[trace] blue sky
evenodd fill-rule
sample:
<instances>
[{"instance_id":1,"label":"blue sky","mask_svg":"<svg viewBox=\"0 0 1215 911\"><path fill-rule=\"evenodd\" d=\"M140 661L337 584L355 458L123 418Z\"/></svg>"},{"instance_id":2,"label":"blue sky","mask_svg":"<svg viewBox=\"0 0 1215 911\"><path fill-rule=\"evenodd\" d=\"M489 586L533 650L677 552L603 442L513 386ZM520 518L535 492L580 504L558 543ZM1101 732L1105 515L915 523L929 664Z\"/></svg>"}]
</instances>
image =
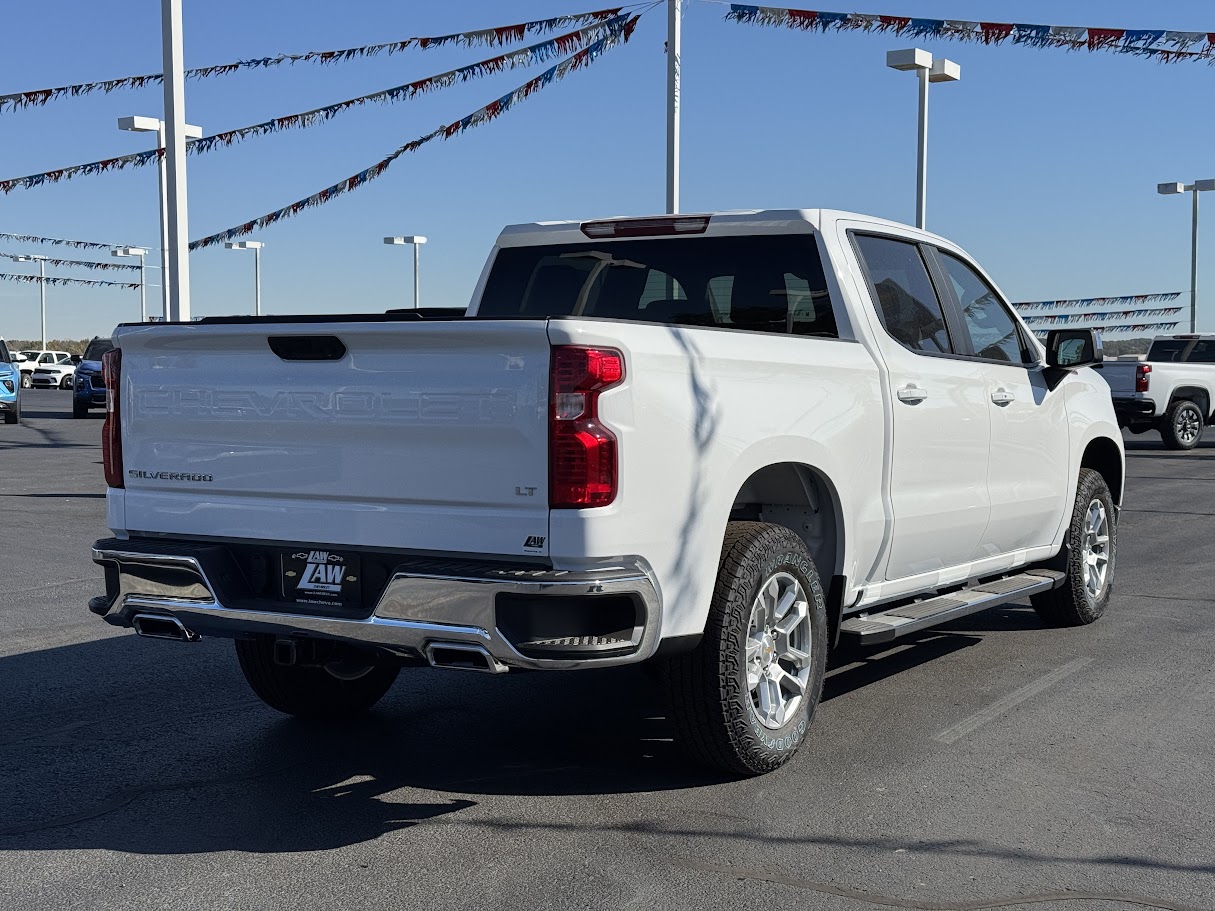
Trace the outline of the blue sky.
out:
<instances>
[{"instance_id":1,"label":"blue sky","mask_svg":"<svg viewBox=\"0 0 1215 911\"><path fill-rule=\"evenodd\" d=\"M1215 177L1215 121L1203 114L1215 77L1208 63L1158 64L1131 56L921 41L917 43L962 64L963 81L932 87L928 226L967 247L1015 300L1188 290L1189 198L1156 196L1157 182ZM263 303L268 312L374 311L409 304L410 250L383 246L383 235L421 233L431 239L422 252L422 296L425 305L465 305L496 233L507 222L661 212L664 182L665 10L645 16L631 41L490 124L408 156L364 189L263 231ZM683 75L683 210L829 205L910 222L914 205L915 79L884 68L884 53L909 42L885 35L804 33L723 22L724 4L685 0ZM190 237L214 233L289 203L367 167L404 142L472 111L528 79L539 69L507 72L393 106L369 106L312 129L258 139L189 160ZM604 0L448 0L442 3L185 0L187 67L269 54L345 47L498 25L595 8ZM9 7L0 41L0 93L160 70L159 7L157 0L131 0L121 5L45 0ZM442 48L327 67L285 67L187 83L187 117L209 134L396 85L493 55L489 49ZM144 149L148 137L116 130L118 116L161 114L162 92L154 88L59 101L42 108L0 114L0 179ZM141 169L12 193L0 200L0 231L156 246L158 232L155 170ZM1215 31L1215 11L1208 2L1049 2L1045 0L835 0L803 6L840 11L1065 25ZM50 287L47 335L66 338L102 334L138 314L138 292ZM191 254L195 315L252 312L253 257L221 248ZM35 285L0 283L0 335L11 338L38 334L38 293ZM1215 193L1200 253L1200 328L1215 329ZM90 259L91 251L56 252L0 243L0 250ZM54 275L108 278L114 274L59 271ZM0 261L0 271L21 272L26 266Z\"/></svg>"}]
</instances>

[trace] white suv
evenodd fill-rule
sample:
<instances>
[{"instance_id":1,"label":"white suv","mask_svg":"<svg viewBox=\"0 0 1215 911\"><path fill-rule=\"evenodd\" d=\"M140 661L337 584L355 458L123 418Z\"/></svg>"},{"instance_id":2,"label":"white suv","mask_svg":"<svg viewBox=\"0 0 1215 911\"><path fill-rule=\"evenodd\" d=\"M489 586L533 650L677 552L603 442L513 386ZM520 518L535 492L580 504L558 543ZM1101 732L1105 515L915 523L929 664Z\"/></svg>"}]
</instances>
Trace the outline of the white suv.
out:
<instances>
[{"instance_id":1,"label":"white suv","mask_svg":"<svg viewBox=\"0 0 1215 911\"><path fill-rule=\"evenodd\" d=\"M71 354L64 351L40 350L27 350L18 352L26 358L20 364L22 386L28 388L32 386L43 388L70 388L75 369Z\"/></svg>"}]
</instances>

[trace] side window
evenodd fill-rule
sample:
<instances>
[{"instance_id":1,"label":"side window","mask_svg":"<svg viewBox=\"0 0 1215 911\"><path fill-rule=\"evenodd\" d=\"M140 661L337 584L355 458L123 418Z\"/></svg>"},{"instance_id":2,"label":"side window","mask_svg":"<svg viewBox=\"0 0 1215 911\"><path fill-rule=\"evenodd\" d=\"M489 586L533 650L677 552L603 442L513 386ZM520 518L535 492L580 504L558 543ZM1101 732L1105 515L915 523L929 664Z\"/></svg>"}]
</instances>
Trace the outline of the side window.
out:
<instances>
[{"instance_id":1,"label":"side window","mask_svg":"<svg viewBox=\"0 0 1215 911\"><path fill-rule=\"evenodd\" d=\"M970 336L976 356L1018 364L1034 363L1035 359L1025 346L1016 322L1005 305L983 278L967 264L948 252L937 251L962 309L965 327Z\"/></svg>"},{"instance_id":2,"label":"side window","mask_svg":"<svg viewBox=\"0 0 1215 911\"><path fill-rule=\"evenodd\" d=\"M945 321L943 310L918 247L912 243L881 237L857 235L856 242L869 274L883 326L894 339L911 350L929 353L947 353L953 351Z\"/></svg>"}]
</instances>

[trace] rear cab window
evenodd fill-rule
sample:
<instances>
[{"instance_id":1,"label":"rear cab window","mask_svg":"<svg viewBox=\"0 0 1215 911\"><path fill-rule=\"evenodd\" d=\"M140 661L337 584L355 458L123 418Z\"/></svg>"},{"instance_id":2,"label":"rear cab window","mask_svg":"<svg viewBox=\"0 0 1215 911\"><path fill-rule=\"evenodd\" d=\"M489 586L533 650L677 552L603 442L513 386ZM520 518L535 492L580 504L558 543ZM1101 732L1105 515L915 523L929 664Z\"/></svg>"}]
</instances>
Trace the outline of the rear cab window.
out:
<instances>
[{"instance_id":1,"label":"rear cab window","mask_svg":"<svg viewBox=\"0 0 1215 911\"><path fill-rule=\"evenodd\" d=\"M834 338L838 338L837 323L815 238L810 234L791 234L654 239L601 240L559 245L502 248L495 257L476 315L479 319L573 317L599 318Z\"/></svg>"},{"instance_id":2,"label":"rear cab window","mask_svg":"<svg viewBox=\"0 0 1215 911\"><path fill-rule=\"evenodd\" d=\"M1215 339L1170 338L1154 341L1147 354L1147 361L1163 362L1215 363Z\"/></svg>"}]
</instances>

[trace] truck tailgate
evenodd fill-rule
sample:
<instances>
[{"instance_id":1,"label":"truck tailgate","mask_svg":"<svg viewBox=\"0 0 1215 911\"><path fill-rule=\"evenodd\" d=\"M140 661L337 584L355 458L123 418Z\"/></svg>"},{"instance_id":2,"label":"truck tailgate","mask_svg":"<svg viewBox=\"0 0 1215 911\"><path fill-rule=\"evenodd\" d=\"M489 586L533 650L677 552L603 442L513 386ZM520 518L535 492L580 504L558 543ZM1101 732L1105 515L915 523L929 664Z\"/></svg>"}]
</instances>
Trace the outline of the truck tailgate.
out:
<instances>
[{"instance_id":1,"label":"truck tailgate","mask_svg":"<svg viewBox=\"0 0 1215 911\"><path fill-rule=\"evenodd\" d=\"M110 516L129 532L510 555L543 553L547 535L548 343L544 321L452 321L424 322L350 322L207 324L120 328L115 339L122 350L121 415L126 491L112 491ZM336 360L308 360L311 342L270 341L300 336L341 341L346 353Z\"/></svg>"},{"instance_id":2,"label":"truck tailgate","mask_svg":"<svg viewBox=\"0 0 1215 911\"><path fill-rule=\"evenodd\" d=\"M1130 396L1135 393L1136 377L1136 368L1143 362L1136 360L1120 361L1105 361L1101 366L1101 374L1110 387L1112 396Z\"/></svg>"}]
</instances>

